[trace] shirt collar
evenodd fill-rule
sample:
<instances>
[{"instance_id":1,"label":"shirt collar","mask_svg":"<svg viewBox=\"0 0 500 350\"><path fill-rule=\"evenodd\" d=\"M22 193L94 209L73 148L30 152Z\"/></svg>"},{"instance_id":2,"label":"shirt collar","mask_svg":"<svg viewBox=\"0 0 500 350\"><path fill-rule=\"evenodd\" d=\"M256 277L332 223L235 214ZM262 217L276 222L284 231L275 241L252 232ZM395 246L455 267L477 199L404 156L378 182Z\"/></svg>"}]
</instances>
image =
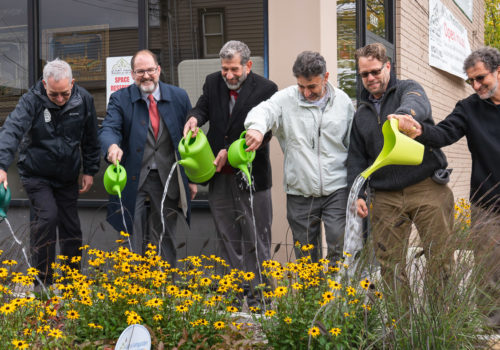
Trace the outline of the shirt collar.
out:
<instances>
[{"instance_id":1,"label":"shirt collar","mask_svg":"<svg viewBox=\"0 0 500 350\"><path fill-rule=\"evenodd\" d=\"M159 101L161 98L161 94L160 90L159 83L158 83L155 89L151 94L152 94L156 101ZM143 100L148 101L148 96L150 95L149 93L145 93L141 91L141 95Z\"/></svg>"}]
</instances>

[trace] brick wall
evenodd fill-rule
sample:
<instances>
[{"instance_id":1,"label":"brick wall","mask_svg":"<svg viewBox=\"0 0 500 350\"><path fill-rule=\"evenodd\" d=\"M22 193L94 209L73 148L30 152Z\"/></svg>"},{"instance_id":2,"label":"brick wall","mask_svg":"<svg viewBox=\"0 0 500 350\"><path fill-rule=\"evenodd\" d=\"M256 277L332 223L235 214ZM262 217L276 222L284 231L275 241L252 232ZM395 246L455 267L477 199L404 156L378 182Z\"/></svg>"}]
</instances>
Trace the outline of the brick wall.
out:
<instances>
[{"instance_id":1,"label":"brick wall","mask_svg":"<svg viewBox=\"0 0 500 350\"><path fill-rule=\"evenodd\" d=\"M446 117L453 109L457 101L466 97L475 92L462 79L430 66L428 62L428 38L429 4L428 0L402 0L396 2L396 31L397 65L396 72L399 79L413 79L422 84L432 104L434 120L438 122ZM456 143L443 149L448 158L449 167L454 169L450 184L453 189L456 198L464 197L468 199L471 163L470 157L465 138L463 138ZM471 51L483 46L484 39L484 1L474 1L473 21L470 21L467 17L452 0L440 0L448 8L463 26L467 29Z\"/></svg>"}]
</instances>

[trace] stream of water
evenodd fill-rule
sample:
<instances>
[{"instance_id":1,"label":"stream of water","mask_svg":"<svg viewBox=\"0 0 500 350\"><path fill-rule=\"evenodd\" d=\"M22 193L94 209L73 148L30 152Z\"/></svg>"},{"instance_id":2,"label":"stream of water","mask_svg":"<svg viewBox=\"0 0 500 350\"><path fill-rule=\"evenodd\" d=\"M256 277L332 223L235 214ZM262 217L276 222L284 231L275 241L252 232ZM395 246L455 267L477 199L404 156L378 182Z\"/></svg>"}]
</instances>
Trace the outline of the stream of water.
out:
<instances>
[{"instance_id":1,"label":"stream of water","mask_svg":"<svg viewBox=\"0 0 500 350\"><path fill-rule=\"evenodd\" d=\"M343 252L349 253L351 255L346 257L345 262L349 267L349 271L351 274L355 272L357 262L355 258L357 253L361 251L363 247L364 241L363 237L362 220L357 214L357 201L359 192L365 183L366 179L360 175L358 175L350 189L346 211L346 220Z\"/></svg>"},{"instance_id":2,"label":"stream of water","mask_svg":"<svg viewBox=\"0 0 500 350\"><path fill-rule=\"evenodd\" d=\"M165 184L161 202L161 207L160 214L162 226L162 231L160 235L158 246L158 255L162 256L161 255L161 250L162 242L165 231L165 221L163 213L164 209L164 203L167 193L168 188L174 171L176 168L179 162L175 162L172 167L169 173L167 180ZM172 220L177 220L177 216L174 216Z\"/></svg>"},{"instance_id":3,"label":"stream of water","mask_svg":"<svg viewBox=\"0 0 500 350\"><path fill-rule=\"evenodd\" d=\"M21 248L21 250L25 259L26 265L27 263L28 268L32 268L24 246L22 242L22 241L17 238L11 225L8 219L4 218L3 220L5 221L14 240L16 244L18 244ZM39 276L35 276L36 279L39 284L42 288L47 297L49 296L46 288L42 281L40 280Z\"/></svg>"}]
</instances>

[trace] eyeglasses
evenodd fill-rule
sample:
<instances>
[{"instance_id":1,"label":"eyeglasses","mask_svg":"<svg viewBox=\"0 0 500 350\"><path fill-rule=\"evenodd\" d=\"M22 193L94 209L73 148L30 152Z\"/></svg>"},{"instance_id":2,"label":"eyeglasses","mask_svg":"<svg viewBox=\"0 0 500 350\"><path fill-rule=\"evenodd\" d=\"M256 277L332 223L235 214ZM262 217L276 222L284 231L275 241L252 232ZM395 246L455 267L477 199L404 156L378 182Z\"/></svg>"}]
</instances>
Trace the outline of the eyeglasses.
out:
<instances>
[{"instance_id":1,"label":"eyeglasses","mask_svg":"<svg viewBox=\"0 0 500 350\"><path fill-rule=\"evenodd\" d=\"M60 96L64 98L68 98L71 94L71 90L67 91L61 92L48 92L47 95L52 98L58 98L56 97Z\"/></svg>"},{"instance_id":2,"label":"eyeglasses","mask_svg":"<svg viewBox=\"0 0 500 350\"><path fill-rule=\"evenodd\" d=\"M380 75L385 66L385 64L379 69L378 69L366 72L360 72L359 75L363 78L367 78L370 74L375 77L376 76Z\"/></svg>"},{"instance_id":3,"label":"eyeglasses","mask_svg":"<svg viewBox=\"0 0 500 350\"><path fill-rule=\"evenodd\" d=\"M483 81L490 73L488 73L486 74L480 75L474 78L469 78L465 80L466 83L470 85L473 85L474 81L476 81L481 84Z\"/></svg>"},{"instance_id":4,"label":"eyeglasses","mask_svg":"<svg viewBox=\"0 0 500 350\"><path fill-rule=\"evenodd\" d=\"M158 69L158 67L154 67L156 68L150 68L145 70L143 69L139 69L134 71L134 75L135 74L140 77L144 76L146 72L150 76L156 73Z\"/></svg>"}]
</instances>

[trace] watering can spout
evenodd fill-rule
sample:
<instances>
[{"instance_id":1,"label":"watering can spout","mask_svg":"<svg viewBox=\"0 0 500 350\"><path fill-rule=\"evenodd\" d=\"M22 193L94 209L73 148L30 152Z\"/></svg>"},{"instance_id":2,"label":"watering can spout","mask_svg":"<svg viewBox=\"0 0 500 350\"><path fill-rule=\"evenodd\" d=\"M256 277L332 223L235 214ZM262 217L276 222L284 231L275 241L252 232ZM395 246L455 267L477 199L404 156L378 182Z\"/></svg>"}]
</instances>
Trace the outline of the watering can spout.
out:
<instances>
[{"instance_id":1,"label":"watering can spout","mask_svg":"<svg viewBox=\"0 0 500 350\"><path fill-rule=\"evenodd\" d=\"M250 186L252 185L251 176L247 165L246 164L242 164L238 166L238 170L239 168L245 175L248 181L248 185Z\"/></svg>"},{"instance_id":2,"label":"watering can spout","mask_svg":"<svg viewBox=\"0 0 500 350\"><path fill-rule=\"evenodd\" d=\"M191 169L197 169L197 165L196 161L192 158L186 158L178 161L178 164L186 168Z\"/></svg>"},{"instance_id":3,"label":"watering can spout","mask_svg":"<svg viewBox=\"0 0 500 350\"><path fill-rule=\"evenodd\" d=\"M240 169L245 175L248 180L249 187L251 184L251 175L249 170L249 166L255 158L256 152L254 151L248 152L246 151L247 147L245 137L247 131L243 131L238 139L231 144L228 150L228 160L232 167Z\"/></svg>"},{"instance_id":4,"label":"watering can spout","mask_svg":"<svg viewBox=\"0 0 500 350\"><path fill-rule=\"evenodd\" d=\"M420 143L401 133L398 128L399 121L394 118L384 122L382 129L382 131L384 138L384 144L380 153L371 166L362 172L360 175L366 179L375 171L387 165L420 165L423 159L424 146Z\"/></svg>"},{"instance_id":5,"label":"watering can spout","mask_svg":"<svg viewBox=\"0 0 500 350\"><path fill-rule=\"evenodd\" d=\"M7 217L7 213L11 198L11 192L8 186L5 190L4 183L2 183L4 182L0 183L0 219L4 219Z\"/></svg>"}]
</instances>

